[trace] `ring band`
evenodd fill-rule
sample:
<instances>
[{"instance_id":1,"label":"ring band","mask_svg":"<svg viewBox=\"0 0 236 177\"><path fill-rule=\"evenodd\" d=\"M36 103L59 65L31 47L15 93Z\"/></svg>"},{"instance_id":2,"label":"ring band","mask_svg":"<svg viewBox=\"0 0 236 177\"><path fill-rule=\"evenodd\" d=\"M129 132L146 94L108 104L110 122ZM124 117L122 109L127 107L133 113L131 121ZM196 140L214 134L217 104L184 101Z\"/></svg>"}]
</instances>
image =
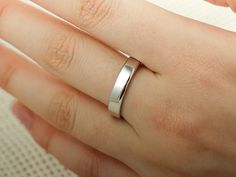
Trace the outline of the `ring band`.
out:
<instances>
[{"instance_id":1,"label":"ring band","mask_svg":"<svg viewBox=\"0 0 236 177\"><path fill-rule=\"evenodd\" d=\"M121 118L121 113L122 103L129 84L134 74L138 68L140 64L141 63L137 60L131 57L129 57L124 65L121 70L118 76L113 88L110 96L108 105L108 109L114 117L119 118Z\"/></svg>"}]
</instances>

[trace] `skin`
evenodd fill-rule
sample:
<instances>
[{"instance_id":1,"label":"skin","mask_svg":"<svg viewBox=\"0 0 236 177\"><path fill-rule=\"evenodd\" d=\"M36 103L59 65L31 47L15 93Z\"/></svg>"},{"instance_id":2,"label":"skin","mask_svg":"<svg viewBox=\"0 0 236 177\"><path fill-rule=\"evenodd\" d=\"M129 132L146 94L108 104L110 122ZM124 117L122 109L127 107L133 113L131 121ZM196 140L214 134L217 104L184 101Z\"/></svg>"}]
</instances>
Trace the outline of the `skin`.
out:
<instances>
[{"instance_id":1,"label":"skin","mask_svg":"<svg viewBox=\"0 0 236 177\"><path fill-rule=\"evenodd\" d=\"M0 46L0 86L20 100L13 106L13 111L25 125L36 141L65 165L82 177L178 177L236 177L236 77L236 37L235 33L204 24L169 12L142 0L33 0L37 3L87 32L85 33L65 22L61 21L16 0L0 0L0 37L10 43L33 59L40 67L26 60L3 46ZM143 64L132 79L123 104L122 115L125 120L118 120L112 117L107 110L107 101L117 75L126 59L118 50L139 59ZM217 1L219 5L228 5L234 10L233 1Z\"/></svg>"},{"instance_id":2,"label":"skin","mask_svg":"<svg viewBox=\"0 0 236 177\"><path fill-rule=\"evenodd\" d=\"M234 0L211 0L207 1L217 5L229 7L234 11L236 11L236 1Z\"/></svg>"}]
</instances>

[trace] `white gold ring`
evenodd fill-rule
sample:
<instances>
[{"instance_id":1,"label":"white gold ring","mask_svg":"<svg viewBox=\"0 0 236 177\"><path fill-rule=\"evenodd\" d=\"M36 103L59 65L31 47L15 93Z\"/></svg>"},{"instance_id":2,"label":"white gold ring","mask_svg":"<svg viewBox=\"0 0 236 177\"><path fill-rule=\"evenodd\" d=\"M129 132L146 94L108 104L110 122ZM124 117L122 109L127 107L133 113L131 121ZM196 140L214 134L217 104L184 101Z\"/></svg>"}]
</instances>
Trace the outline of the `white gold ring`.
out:
<instances>
[{"instance_id":1,"label":"white gold ring","mask_svg":"<svg viewBox=\"0 0 236 177\"><path fill-rule=\"evenodd\" d=\"M134 74L138 68L140 64L141 63L137 60L131 57L129 58L128 58L126 62L122 68L118 76L113 88L110 96L108 105L108 109L114 117L119 118L121 118L121 113L122 103L129 84Z\"/></svg>"}]
</instances>

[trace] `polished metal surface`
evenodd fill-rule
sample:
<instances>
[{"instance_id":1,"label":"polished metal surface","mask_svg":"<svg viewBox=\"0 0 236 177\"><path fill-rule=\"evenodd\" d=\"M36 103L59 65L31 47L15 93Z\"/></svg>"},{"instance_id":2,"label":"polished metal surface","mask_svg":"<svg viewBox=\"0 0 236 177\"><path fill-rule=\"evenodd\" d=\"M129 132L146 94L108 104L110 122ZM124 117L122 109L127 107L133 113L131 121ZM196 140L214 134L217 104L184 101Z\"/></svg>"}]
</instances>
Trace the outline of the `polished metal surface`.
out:
<instances>
[{"instance_id":1,"label":"polished metal surface","mask_svg":"<svg viewBox=\"0 0 236 177\"><path fill-rule=\"evenodd\" d=\"M129 58L128 58L126 62L122 68L118 76L111 93L109 100L108 109L114 117L119 118L121 118L121 113L122 103L129 84L134 74L138 68L138 67L140 64L140 62L135 59L131 57Z\"/></svg>"}]
</instances>

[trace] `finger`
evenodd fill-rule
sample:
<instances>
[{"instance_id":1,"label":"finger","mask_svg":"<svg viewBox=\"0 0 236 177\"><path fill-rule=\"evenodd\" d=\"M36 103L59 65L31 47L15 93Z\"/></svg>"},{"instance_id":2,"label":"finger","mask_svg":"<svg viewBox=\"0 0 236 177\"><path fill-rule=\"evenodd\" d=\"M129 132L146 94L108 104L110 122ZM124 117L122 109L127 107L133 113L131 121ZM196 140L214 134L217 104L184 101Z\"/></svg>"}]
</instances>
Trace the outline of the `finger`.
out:
<instances>
[{"instance_id":1,"label":"finger","mask_svg":"<svg viewBox=\"0 0 236 177\"><path fill-rule=\"evenodd\" d=\"M165 60L159 57L157 59L156 53L163 53L163 44L165 36L168 36L169 29L179 24L176 21L180 21L179 20L162 9L155 6L146 1L142 0L129 1L125 0L58 0L32 0L36 3L64 18L88 32L93 36L97 38L116 49L124 52L140 60L145 65L153 71L160 72L164 70L162 64Z\"/></svg>"},{"instance_id":2,"label":"finger","mask_svg":"<svg viewBox=\"0 0 236 177\"><path fill-rule=\"evenodd\" d=\"M130 169L126 166L120 162L110 157L105 155L73 138L67 134L53 127L31 111L22 104L18 102L13 105L13 111L15 114L27 128L32 136L36 141L40 145L48 152L53 155L62 163L69 168L82 177L85 176L118 177L137 177L137 175Z\"/></svg>"},{"instance_id":3,"label":"finger","mask_svg":"<svg viewBox=\"0 0 236 177\"><path fill-rule=\"evenodd\" d=\"M235 13L236 11L236 1L234 0L205 0L207 1L214 4L227 7L229 6Z\"/></svg>"},{"instance_id":4,"label":"finger","mask_svg":"<svg viewBox=\"0 0 236 177\"><path fill-rule=\"evenodd\" d=\"M123 0L49 0L32 0L36 3L64 18L81 28L90 33L91 35L118 50L120 50L140 60L142 63L155 72L163 74L168 74L176 69L183 61L187 57L197 56L199 53L203 53L206 47L202 48L198 46L210 46L206 49L215 51L214 41L217 37L214 32L219 30L206 25L169 12L150 3L144 0L135 0L131 1Z\"/></svg>"},{"instance_id":5,"label":"finger","mask_svg":"<svg viewBox=\"0 0 236 177\"><path fill-rule=\"evenodd\" d=\"M125 58L90 38L65 24L27 6L18 1L5 1L0 4L2 8L4 3L9 3L5 9L1 16L1 37L9 42L35 60L47 69L68 82L75 87L89 95L100 100L104 103L107 103L109 93L117 73L125 61ZM20 21L22 25L18 25ZM104 81L101 85L100 81Z\"/></svg>"},{"instance_id":6,"label":"finger","mask_svg":"<svg viewBox=\"0 0 236 177\"><path fill-rule=\"evenodd\" d=\"M5 9L0 18L0 23L1 37L3 38L34 59L49 71L56 75L74 87L86 94L102 102L102 103L107 104L112 89L117 76L125 60L124 56L121 55L84 34L79 32L68 25L61 22L43 13L21 3L17 1L0 1L0 7ZM137 76L132 80L135 80L131 83L136 85L132 87L129 87L130 93L134 93L138 94L144 90L148 91L150 89L148 85L152 84L156 78L153 73L143 67ZM124 107L122 115L125 117L136 118L131 111L126 108L132 107L131 103L135 98L130 94L125 98L129 106ZM140 100L144 99L143 95L139 95ZM6 4L6 2L11 3L4 7L3 3Z\"/></svg>"},{"instance_id":7,"label":"finger","mask_svg":"<svg viewBox=\"0 0 236 177\"><path fill-rule=\"evenodd\" d=\"M235 12L236 12L236 1L234 0L227 0L227 2L231 9Z\"/></svg>"},{"instance_id":8,"label":"finger","mask_svg":"<svg viewBox=\"0 0 236 177\"><path fill-rule=\"evenodd\" d=\"M204 0L214 4L222 6L228 6L227 2L225 1L227 0Z\"/></svg>"},{"instance_id":9,"label":"finger","mask_svg":"<svg viewBox=\"0 0 236 177\"><path fill-rule=\"evenodd\" d=\"M107 154L124 159L123 156L127 160L131 153L127 148L130 142L134 144L138 143L137 135L135 133L125 121L120 121L113 118L110 115L102 104L83 94L67 86L60 81L56 80L35 66L26 62L8 50L0 46L0 84L5 90L9 92L21 101L25 105L37 114L44 118L54 126L70 134L86 144L87 144ZM122 153L126 154L121 156Z\"/></svg>"}]
</instances>

